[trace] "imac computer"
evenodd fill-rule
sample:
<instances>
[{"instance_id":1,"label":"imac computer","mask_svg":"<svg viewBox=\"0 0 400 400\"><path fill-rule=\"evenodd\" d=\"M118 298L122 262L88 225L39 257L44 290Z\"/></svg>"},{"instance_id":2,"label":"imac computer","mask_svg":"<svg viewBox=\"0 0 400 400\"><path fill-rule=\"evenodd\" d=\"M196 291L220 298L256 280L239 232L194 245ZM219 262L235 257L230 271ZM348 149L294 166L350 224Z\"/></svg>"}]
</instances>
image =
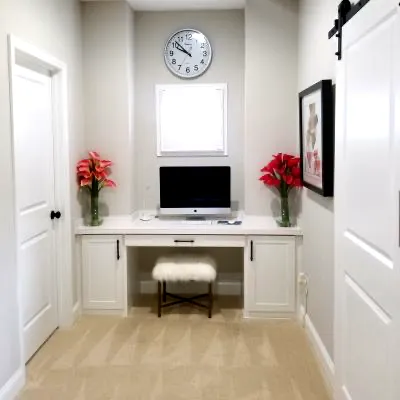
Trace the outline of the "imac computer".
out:
<instances>
[{"instance_id":1,"label":"imac computer","mask_svg":"<svg viewBox=\"0 0 400 400\"><path fill-rule=\"evenodd\" d=\"M228 216L231 214L231 176L230 167L224 166L211 166L201 167L184 166L180 167L160 167L160 216L187 216L185 217Z\"/></svg>"}]
</instances>

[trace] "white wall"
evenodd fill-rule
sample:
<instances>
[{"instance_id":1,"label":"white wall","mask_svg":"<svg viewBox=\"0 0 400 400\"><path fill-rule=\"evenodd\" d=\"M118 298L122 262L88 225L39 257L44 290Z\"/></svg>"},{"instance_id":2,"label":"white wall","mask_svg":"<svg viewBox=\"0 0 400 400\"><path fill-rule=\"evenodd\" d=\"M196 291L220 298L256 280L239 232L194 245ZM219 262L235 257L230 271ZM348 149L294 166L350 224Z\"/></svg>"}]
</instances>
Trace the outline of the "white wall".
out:
<instances>
[{"instance_id":1,"label":"white wall","mask_svg":"<svg viewBox=\"0 0 400 400\"><path fill-rule=\"evenodd\" d=\"M132 180L133 168L132 163L133 107L132 103L133 95L133 13L126 2L83 2L83 57L85 112L85 145L88 150L97 150L103 158L111 159L114 163L112 177L117 183L117 189L104 188L100 196L101 207L100 212L103 216L110 214L129 214L132 210ZM90 196L84 196L87 202Z\"/></svg>"},{"instance_id":2,"label":"white wall","mask_svg":"<svg viewBox=\"0 0 400 400\"><path fill-rule=\"evenodd\" d=\"M135 80L136 84L135 97L135 145L137 150L135 154L136 169L135 182L137 190L136 203L139 208L143 207L143 198L147 209L155 208L159 201L158 168L162 165L230 165L232 169L232 201L238 201L242 207L244 198L243 169L244 117L244 15L242 10L229 11L164 12L135 12ZM197 158L175 157L167 157L157 158L156 153L156 129L155 84L180 84L182 80L172 75L164 64L163 54L165 43L171 34L178 29L192 27L201 31L209 38L213 47L213 62L206 74L196 80L195 83L228 83L228 157L201 157Z\"/></svg>"},{"instance_id":3,"label":"white wall","mask_svg":"<svg viewBox=\"0 0 400 400\"><path fill-rule=\"evenodd\" d=\"M69 104L70 150L71 172L83 147L81 73L81 30L80 7L78 0L43 0L39 1L23 0L0 0L0 7L0 168L2 177L0 203L0 356L0 391L20 366L20 348L18 328L17 283L15 251L16 247L13 192L12 159L10 113L7 36L10 33L67 63L69 70ZM73 217L77 217L79 210L77 201L73 197L72 202ZM72 172L71 181L72 193L76 193L75 177ZM27 177L28 180L36 177Z\"/></svg>"},{"instance_id":4,"label":"white wall","mask_svg":"<svg viewBox=\"0 0 400 400\"><path fill-rule=\"evenodd\" d=\"M297 122L297 55L298 45L297 41L298 29L297 0L248 0L245 12L246 59L245 84L246 91L245 114L245 207L247 214L272 215L278 205L277 193L263 186L259 181L260 169L269 162L275 152L296 152Z\"/></svg>"},{"instance_id":5,"label":"white wall","mask_svg":"<svg viewBox=\"0 0 400 400\"><path fill-rule=\"evenodd\" d=\"M303 261L304 270L309 275L309 293L308 314L329 354L333 358L334 286L334 199L326 199L304 188L302 196L302 205L301 226L304 232ZM329 41L327 37L328 31L333 25L333 21L337 13L337 0L300 0L299 19L299 92L323 79L330 79L335 80L335 56L337 41L333 39Z\"/></svg>"}]
</instances>

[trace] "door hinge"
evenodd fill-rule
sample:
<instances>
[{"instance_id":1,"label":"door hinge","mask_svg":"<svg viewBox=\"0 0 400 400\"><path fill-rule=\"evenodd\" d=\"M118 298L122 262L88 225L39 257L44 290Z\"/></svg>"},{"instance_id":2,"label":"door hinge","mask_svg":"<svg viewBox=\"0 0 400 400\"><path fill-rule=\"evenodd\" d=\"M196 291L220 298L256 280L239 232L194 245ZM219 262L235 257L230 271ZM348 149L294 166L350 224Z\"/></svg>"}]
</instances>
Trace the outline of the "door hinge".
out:
<instances>
[{"instance_id":1,"label":"door hinge","mask_svg":"<svg viewBox=\"0 0 400 400\"><path fill-rule=\"evenodd\" d=\"M117 240L117 260L120 260L120 242L121 241Z\"/></svg>"},{"instance_id":2,"label":"door hinge","mask_svg":"<svg viewBox=\"0 0 400 400\"><path fill-rule=\"evenodd\" d=\"M254 259L253 246L253 242L251 239L250 244L250 261L253 261Z\"/></svg>"}]
</instances>

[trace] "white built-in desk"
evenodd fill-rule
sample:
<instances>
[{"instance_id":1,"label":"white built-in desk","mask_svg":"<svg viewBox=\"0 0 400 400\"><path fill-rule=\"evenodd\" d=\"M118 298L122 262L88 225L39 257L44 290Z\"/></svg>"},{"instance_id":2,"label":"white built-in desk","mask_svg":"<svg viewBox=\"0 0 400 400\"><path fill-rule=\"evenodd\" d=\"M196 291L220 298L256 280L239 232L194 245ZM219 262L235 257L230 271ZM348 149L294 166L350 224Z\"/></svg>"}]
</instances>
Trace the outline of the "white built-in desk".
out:
<instances>
[{"instance_id":1,"label":"white built-in desk","mask_svg":"<svg viewBox=\"0 0 400 400\"><path fill-rule=\"evenodd\" d=\"M155 219L145 222L134 216L107 217L101 226L97 227L86 226L78 221L75 232L77 236L82 277L82 312L87 312L127 314L137 287L134 251L127 251L142 247L189 247L193 248L208 247L239 247L244 249L244 280L243 285L244 307L244 316L292 317L296 311L296 280L298 265L298 256L302 233L300 228L279 228L272 217L252 216L242 216L242 225L221 225L216 223L203 225L182 223L181 221Z\"/></svg>"}]
</instances>

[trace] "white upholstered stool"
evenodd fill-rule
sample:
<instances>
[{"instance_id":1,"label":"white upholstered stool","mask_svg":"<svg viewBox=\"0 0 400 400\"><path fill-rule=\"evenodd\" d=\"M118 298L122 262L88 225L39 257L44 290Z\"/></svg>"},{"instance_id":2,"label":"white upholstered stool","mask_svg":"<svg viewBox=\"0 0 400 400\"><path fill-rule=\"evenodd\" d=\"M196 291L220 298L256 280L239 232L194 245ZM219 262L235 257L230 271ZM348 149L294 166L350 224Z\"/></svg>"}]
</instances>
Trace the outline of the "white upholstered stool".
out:
<instances>
[{"instance_id":1,"label":"white upholstered stool","mask_svg":"<svg viewBox=\"0 0 400 400\"><path fill-rule=\"evenodd\" d=\"M208 309L208 315L210 319L212 315L213 297L212 285L216 278L216 263L211 257L207 256L183 255L172 255L167 257L161 257L157 260L152 273L153 279L158 281L158 317L161 317L161 309L167 307L182 303L190 303ZM208 293L202 294L187 298L167 292L166 282L188 282L191 281L208 282ZM195 300L208 297L208 305L201 304ZM167 296L171 297L176 300L167 303Z\"/></svg>"}]
</instances>

